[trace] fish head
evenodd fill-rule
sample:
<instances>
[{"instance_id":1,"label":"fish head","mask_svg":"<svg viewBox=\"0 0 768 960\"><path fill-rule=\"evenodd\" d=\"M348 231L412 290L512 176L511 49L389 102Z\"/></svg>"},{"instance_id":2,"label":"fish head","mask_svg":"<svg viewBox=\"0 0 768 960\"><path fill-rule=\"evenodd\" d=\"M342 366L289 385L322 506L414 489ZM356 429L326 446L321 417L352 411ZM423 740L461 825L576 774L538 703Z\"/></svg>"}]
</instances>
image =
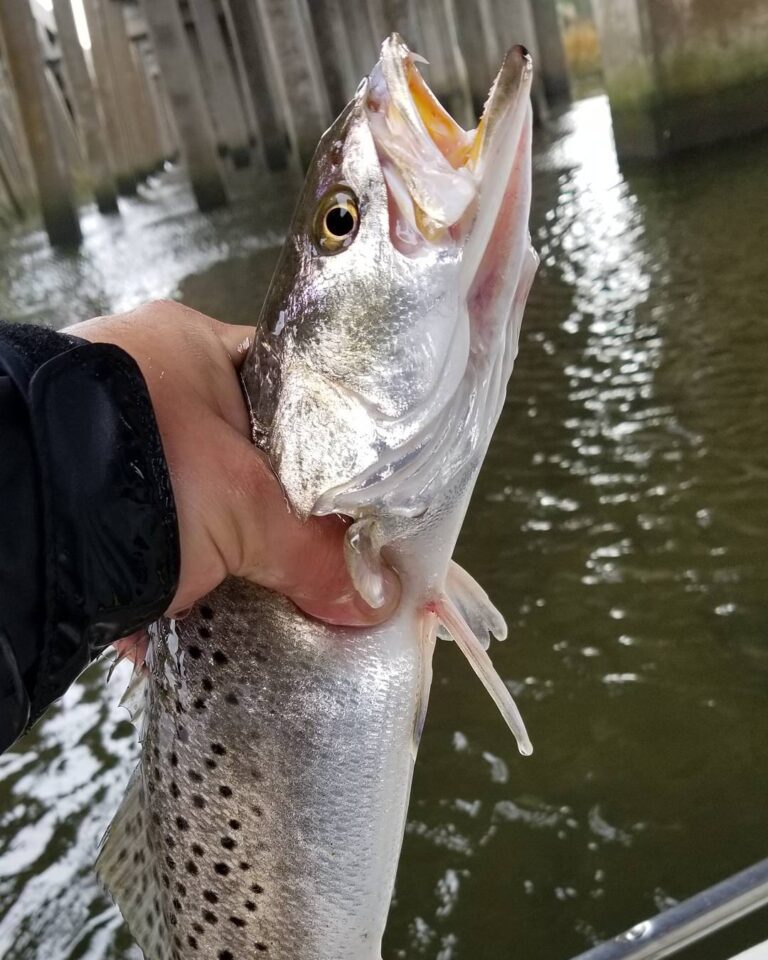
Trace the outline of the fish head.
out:
<instances>
[{"instance_id":1,"label":"fish head","mask_svg":"<svg viewBox=\"0 0 768 960\"><path fill-rule=\"evenodd\" d=\"M446 514L445 497L463 508L499 415L517 346L522 311L537 262L529 237L531 122L531 60L522 46L510 50L494 82L477 130L466 132L445 112L420 75L417 56L394 34L382 46L380 59L349 105L322 138L310 168L264 306L243 375L256 443L267 452L292 508L300 515L339 513L356 519L372 517L406 522Z\"/></svg>"}]
</instances>

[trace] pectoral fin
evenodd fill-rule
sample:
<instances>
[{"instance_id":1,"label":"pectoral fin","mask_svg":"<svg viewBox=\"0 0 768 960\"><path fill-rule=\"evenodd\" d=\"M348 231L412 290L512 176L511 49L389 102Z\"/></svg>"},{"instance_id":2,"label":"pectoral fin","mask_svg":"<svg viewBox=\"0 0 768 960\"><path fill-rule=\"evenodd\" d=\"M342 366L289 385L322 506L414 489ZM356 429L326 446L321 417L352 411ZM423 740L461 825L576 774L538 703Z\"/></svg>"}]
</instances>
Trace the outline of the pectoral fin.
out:
<instances>
[{"instance_id":1,"label":"pectoral fin","mask_svg":"<svg viewBox=\"0 0 768 960\"><path fill-rule=\"evenodd\" d=\"M521 755L530 755L533 749L520 713L508 689L496 671L490 658L486 652L481 641L472 630L454 601L444 593L429 605L431 610L436 614L443 626L451 635L490 694L516 739Z\"/></svg>"},{"instance_id":2,"label":"pectoral fin","mask_svg":"<svg viewBox=\"0 0 768 960\"><path fill-rule=\"evenodd\" d=\"M467 571L452 560L447 574L446 592L453 602L469 628L479 641L485 650L489 648L491 635L502 641L507 638L508 630L504 617L492 602L486 592Z\"/></svg>"}]
</instances>

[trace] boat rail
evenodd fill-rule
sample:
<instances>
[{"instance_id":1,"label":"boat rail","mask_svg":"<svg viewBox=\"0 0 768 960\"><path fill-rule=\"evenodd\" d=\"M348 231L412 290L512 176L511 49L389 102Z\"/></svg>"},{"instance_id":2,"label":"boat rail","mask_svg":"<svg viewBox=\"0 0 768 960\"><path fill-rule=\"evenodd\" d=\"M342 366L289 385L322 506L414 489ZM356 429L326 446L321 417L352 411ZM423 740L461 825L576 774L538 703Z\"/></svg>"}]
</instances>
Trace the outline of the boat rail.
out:
<instances>
[{"instance_id":1,"label":"boat rail","mask_svg":"<svg viewBox=\"0 0 768 960\"><path fill-rule=\"evenodd\" d=\"M572 960L659 960L670 957L728 925L763 907L768 905L768 859L765 859L649 919L642 921L614 938L584 952Z\"/></svg>"}]
</instances>

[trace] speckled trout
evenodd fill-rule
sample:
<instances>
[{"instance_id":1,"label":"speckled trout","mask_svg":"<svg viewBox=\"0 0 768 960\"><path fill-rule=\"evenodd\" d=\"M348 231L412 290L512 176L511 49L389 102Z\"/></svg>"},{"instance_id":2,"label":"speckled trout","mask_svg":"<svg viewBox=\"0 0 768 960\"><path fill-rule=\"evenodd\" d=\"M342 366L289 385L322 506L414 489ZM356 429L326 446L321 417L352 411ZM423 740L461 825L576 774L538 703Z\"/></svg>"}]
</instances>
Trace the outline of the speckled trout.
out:
<instances>
[{"instance_id":1,"label":"speckled trout","mask_svg":"<svg viewBox=\"0 0 768 960\"><path fill-rule=\"evenodd\" d=\"M357 589L372 605L381 604L383 565L396 569L402 583L402 603L386 624L371 628L337 628L311 620L284 598L230 578L182 621L160 624L151 637L143 693L141 762L103 846L97 865L147 960L253 960L378 960L403 835L415 755L427 705L436 636L456 640L516 735L522 754L532 750L520 716L486 651L491 632L503 640L507 626L483 590L450 560L473 486L501 409L517 349L522 312L537 263L528 232L531 170L530 58L520 46L509 52L491 89L478 129L467 133L443 110L420 75L417 59L396 35L385 41L378 64L318 146L246 360L243 377L256 445L268 455L291 509L303 517L336 513L349 519L345 556Z\"/></svg>"}]
</instances>

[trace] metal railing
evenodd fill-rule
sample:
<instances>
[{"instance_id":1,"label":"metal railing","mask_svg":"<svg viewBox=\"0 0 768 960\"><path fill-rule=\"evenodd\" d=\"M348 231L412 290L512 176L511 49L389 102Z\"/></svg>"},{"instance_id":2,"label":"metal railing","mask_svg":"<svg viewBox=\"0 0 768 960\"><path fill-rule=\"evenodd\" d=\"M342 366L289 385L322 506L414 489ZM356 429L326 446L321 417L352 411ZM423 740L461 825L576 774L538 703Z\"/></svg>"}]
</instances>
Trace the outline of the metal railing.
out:
<instances>
[{"instance_id":1,"label":"metal railing","mask_svg":"<svg viewBox=\"0 0 768 960\"><path fill-rule=\"evenodd\" d=\"M768 858L650 919L637 924L620 935L581 954L572 960L661 960L674 955L711 934L768 904Z\"/></svg>"}]
</instances>

